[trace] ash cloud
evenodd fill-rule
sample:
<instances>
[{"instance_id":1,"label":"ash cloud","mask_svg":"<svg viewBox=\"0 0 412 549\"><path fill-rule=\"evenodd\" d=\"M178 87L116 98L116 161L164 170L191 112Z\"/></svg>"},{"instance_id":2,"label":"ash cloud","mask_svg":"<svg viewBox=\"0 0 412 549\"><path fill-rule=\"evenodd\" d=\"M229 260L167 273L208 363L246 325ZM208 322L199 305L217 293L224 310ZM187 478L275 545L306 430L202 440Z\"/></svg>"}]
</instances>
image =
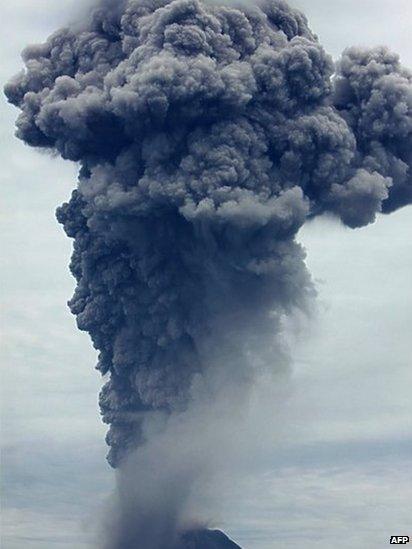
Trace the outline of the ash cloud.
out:
<instances>
[{"instance_id":1,"label":"ash cloud","mask_svg":"<svg viewBox=\"0 0 412 549\"><path fill-rule=\"evenodd\" d=\"M69 304L80 329L88 332L99 355L97 368L109 378L99 397L103 419L108 425L109 463L125 471L136 448L150 446L157 437L147 426L156 416L167 431L169 418L186 417L198 401L213 403L238 390L245 397L263 363L282 369L281 318L292 311L309 307L314 291L296 235L306 219L329 211L353 229L373 222L378 211L388 213L411 202L412 74L400 65L398 57L386 49L349 48L335 66L311 31L304 16L280 0L224 5L193 0L125 0L121 2L102 1L81 24L56 31L44 44L30 46L23 51L25 69L5 86L6 97L22 111L17 121L17 136L31 146L49 149L80 164L79 180L70 200L59 208L56 216L75 245L70 267L78 285ZM162 546L154 540L146 549ZM164 464L169 450L162 448Z\"/></svg>"}]
</instances>

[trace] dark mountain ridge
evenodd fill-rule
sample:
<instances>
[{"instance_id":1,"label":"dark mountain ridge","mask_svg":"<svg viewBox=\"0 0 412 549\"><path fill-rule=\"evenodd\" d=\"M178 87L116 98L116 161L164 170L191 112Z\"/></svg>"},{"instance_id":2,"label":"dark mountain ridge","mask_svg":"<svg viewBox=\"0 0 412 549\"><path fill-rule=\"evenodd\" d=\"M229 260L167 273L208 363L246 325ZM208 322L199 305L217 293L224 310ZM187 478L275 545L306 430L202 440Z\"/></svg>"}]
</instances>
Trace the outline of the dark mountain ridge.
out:
<instances>
[{"instance_id":1,"label":"dark mountain ridge","mask_svg":"<svg viewBox=\"0 0 412 549\"><path fill-rule=\"evenodd\" d=\"M240 546L228 538L224 533L219 530L200 529L188 531L181 535L181 538L178 545L175 549L241 549Z\"/></svg>"}]
</instances>

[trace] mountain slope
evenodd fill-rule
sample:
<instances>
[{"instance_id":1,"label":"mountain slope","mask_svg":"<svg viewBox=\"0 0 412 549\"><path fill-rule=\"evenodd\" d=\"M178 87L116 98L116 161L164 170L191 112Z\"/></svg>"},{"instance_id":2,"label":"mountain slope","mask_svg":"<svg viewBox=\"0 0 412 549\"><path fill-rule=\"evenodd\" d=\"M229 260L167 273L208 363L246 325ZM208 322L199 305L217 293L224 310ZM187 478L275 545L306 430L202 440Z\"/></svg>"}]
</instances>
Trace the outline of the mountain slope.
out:
<instances>
[{"instance_id":1,"label":"mountain slope","mask_svg":"<svg viewBox=\"0 0 412 549\"><path fill-rule=\"evenodd\" d=\"M177 549L241 549L239 545L230 540L224 533L218 530L200 529L202 530L194 530L186 532L181 536L181 541Z\"/></svg>"}]
</instances>

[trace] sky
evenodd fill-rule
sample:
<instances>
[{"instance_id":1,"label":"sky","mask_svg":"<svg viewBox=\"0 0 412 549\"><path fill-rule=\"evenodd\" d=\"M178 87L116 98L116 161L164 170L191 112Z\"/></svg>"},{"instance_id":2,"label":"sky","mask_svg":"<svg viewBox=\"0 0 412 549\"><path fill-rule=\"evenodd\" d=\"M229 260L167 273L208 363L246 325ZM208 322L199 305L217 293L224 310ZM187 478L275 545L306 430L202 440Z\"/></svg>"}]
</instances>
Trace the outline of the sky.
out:
<instances>
[{"instance_id":1,"label":"sky","mask_svg":"<svg viewBox=\"0 0 412 549\"><path fill-rule=\"evenodd\" d=\"M293 367L288 389L279 407L272 452L264 456L255 455L250 475L219 480L223 497L211 502L211 521L229 533L244 549L351 548L379 549L387 546L390 535L412 535L412 494L411 471L412 430L410 313L412 302L412 206L386 217L381 215L374 225L353 231L326 217L307 223L298 236L307 249L307 262L318 288L318 310L312 322L289 335ZM96 358L86 334L79 332L65 304L75 287L67 268L72 246L53 216L56 206L68 198L76 180L76 166L27 148L12 135L17 110L0 100L2 218L1 223L2 344L1 395L2 492L1 509L3 549L91 548L113 483L113 474L105 461L104 427L100 421L96 397L102 382L93 368ZM336 58L346 46L386 44L400 53L403 64L412 67L411 39L412 7L410 0L297 0L293 3L304 10L325 48ZM43 40L49 33L75 16L83 2L72 0L8 0L2 3L1 83L21 68L19 52L27 43Z\"/></svg>"}]
</instances>

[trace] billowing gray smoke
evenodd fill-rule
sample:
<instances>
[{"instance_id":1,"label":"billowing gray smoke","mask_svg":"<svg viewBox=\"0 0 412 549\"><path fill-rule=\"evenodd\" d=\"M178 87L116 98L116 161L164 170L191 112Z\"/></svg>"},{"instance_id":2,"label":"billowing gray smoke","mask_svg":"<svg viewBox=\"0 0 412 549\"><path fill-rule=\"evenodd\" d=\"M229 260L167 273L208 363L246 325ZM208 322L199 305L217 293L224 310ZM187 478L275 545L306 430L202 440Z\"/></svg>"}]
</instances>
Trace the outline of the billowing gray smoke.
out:
<instances>
[{"instance_id":1,"label":"billowing gray smoke","mask_svg":"<svg viewBox=\"0 0 412 549\"><path fill-rule=\"evenodd\" d=\"M302 249L294 240L298 230L308 218L330 211L352 228L373 222L378 211L390 212L412 201L412 75L400 65L398 57L383 48L371 50L348 49L335 67L309 28L304 16L280 0L223 5L195 0L103 0L82 25L57 31L45 44L27 47L23 56L27 68L6 85L7 99L21 109L16 135L30 145L56 150L63 158L80 162L79 183L69 202L60 207L56 215L75 244L71 267L78 284L70 305L81 330L88 331L99 354L98 370L110 376L99 397L103 418L109 425L110 464L121 465L129 451L147 442L146 419L157 412L169 417L187 411L196 393L210 398L223 387L247 385L253 377L257 358L276 335L281 314L303 306L313 293ZM134 542L123 541L118 547L132 547Z\"/></svg>"}]
</instances>

